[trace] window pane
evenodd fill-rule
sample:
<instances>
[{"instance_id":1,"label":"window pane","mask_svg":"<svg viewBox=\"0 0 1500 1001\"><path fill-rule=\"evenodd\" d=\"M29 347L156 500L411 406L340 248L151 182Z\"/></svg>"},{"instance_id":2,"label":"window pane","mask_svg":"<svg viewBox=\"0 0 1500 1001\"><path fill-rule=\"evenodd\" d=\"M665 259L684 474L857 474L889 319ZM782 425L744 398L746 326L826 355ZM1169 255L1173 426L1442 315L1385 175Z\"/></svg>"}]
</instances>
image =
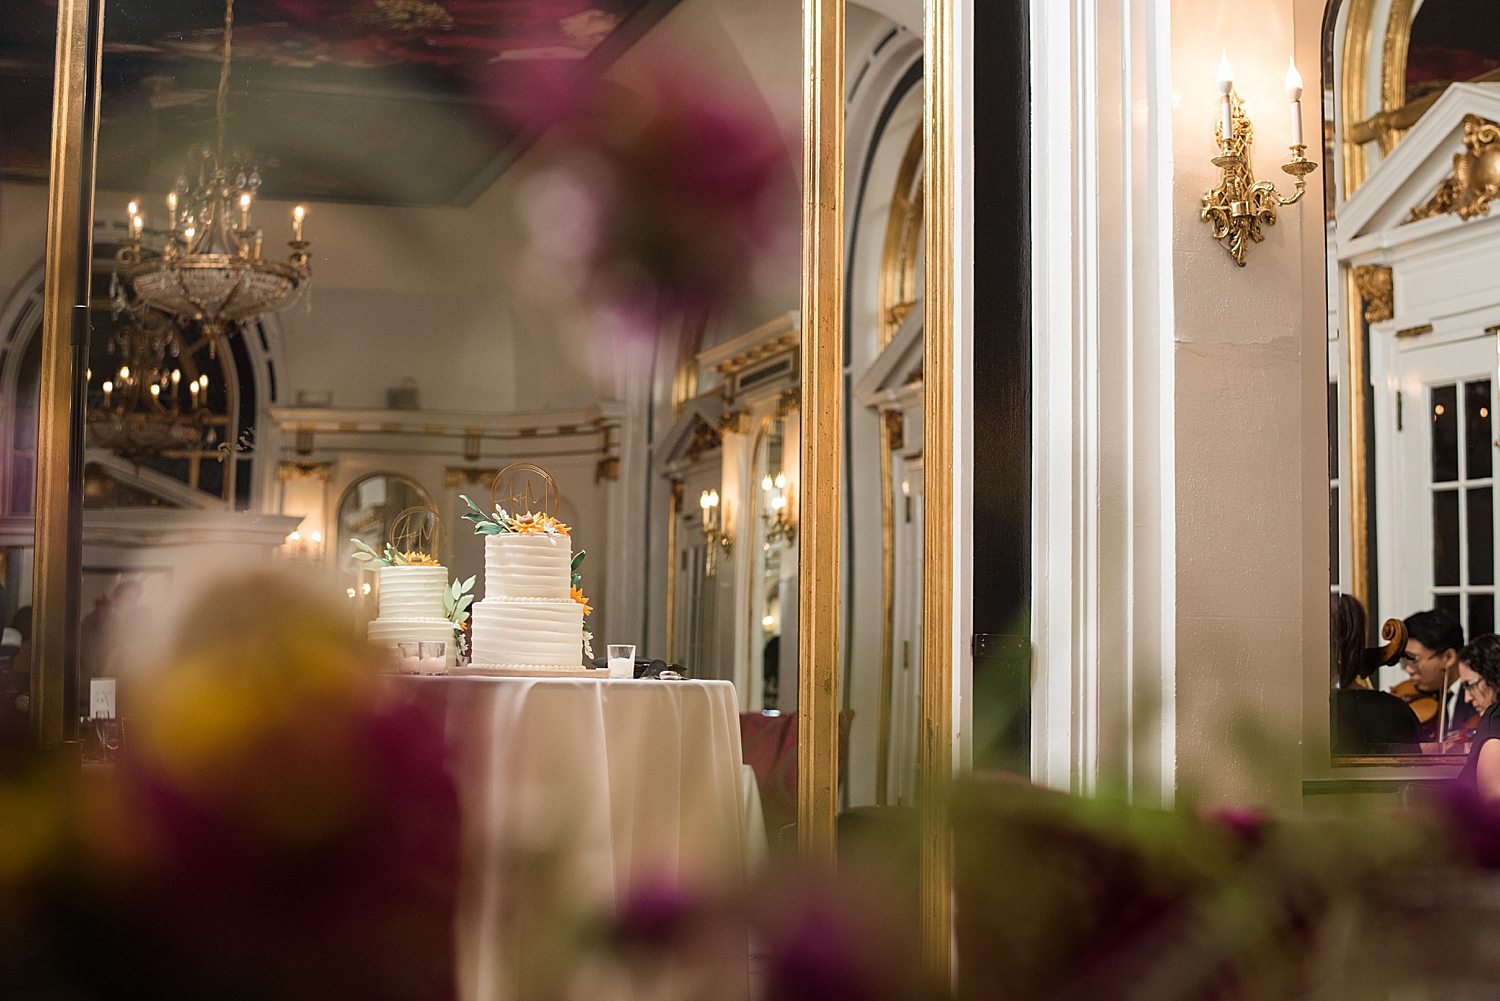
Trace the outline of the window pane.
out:
<instances>
[{"instance_id":1,"label":"window pane","mask_svg":"<svg viewBox=\"0 0 1500 1001\"><path fill-rule=\"evenodd\" d=\"M1469 620L1466 635L1470 638L1494 632L1495 611L1494 596L1489 594L1469 595Z\"/></svg>"},{"instance_id":2,"label":"window pane","mask_svg":"<svg viewBox=\"0 0 1500 1001\"><path fill-rule=\"evenodd\" d=\"M1459 499L1457 490L1435 492L1433 496L1433 534L1434 584L1438 586L1456 586L1460 584L1460 562Z\"/></svg>"},{"instance_id":3,"label":"window pane","mask_svg":"<svg viewBox=\"0 0 1500 1001\"><path fill-rule=\"evenodd\" d=\"M1432 443L1432 482L1450 482L1458 479L1458 436L1457 387L1453 385L1433 387L1431 393Z\"/></svg>"},{"instance_id":4,"label":"window pane","mask_svg":"<svg viewBox=\"0 0 1500 1001\"><path fill-rule=\"evenodd\" d=\"M1488 478L1492 473L1492 422L1490 412L1491 383L1487 379L1465 383L1465 478L1470 479Z\"/></svg>"},{"instance_id":5,"label":"window pane","mask_svg":"<svg viewBox=\"0 0 1500 1001\"><path fill-rule=\"evenodd\" d=\"M1467 493L1468 537L1469 549L1468 553L1469 585L1488 585L1494 583L1494 533L1492 488L1468 488Z\"/></svg>"},{"instance_id":6,"label":"window pane","mask_svg":"<svg viewBox=\"0 0 1500 1001\"><path fill-rule=\"evenodd\" d=\"M1457 594L1445 594L1434 596L1434 607L1450 613L1456 620L1461 621L1461 597Z\"/></svg>"}]
</instances>

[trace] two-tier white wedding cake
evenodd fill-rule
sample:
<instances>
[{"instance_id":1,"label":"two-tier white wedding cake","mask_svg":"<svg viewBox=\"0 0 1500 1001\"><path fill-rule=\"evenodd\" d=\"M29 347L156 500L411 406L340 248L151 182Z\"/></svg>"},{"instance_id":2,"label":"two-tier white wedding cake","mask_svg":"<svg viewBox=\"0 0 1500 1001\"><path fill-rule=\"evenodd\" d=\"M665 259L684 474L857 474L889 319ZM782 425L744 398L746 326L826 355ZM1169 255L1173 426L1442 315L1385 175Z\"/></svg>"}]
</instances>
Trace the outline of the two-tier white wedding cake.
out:
<instances>
[{"instance_id":1,"label":"two-tier white wedding cake","mask_svg":"<svg viewBox=\"0 0 1500 1001\"><path fill-rule=\"evenodd\" d=\"M511 532L485 536L485 597L473 606L472 659L475 666L543 670L575 670L582 667L584 605L571 594L572 556L571 538L563 532Z\"/></svg>"},{"instance_id":2,"label":"two-tier white wedding cake","mask_svg":"<svg viewBox=\"0 0 1500 1001\"><path fill-rule=\"evenodd\" d=\"M445 613L443 594L448 584L448 572L445 567L428 565L385 566L376 571L379 590L379 616L368 624L368 641L396 649L401 670L409 671L441 670L454 666L456 658L455 628ZM401 644L440 643L445 643L441 666L429 656L424 663L420 658L402 656Z\"/></svg>"}]
</instances>

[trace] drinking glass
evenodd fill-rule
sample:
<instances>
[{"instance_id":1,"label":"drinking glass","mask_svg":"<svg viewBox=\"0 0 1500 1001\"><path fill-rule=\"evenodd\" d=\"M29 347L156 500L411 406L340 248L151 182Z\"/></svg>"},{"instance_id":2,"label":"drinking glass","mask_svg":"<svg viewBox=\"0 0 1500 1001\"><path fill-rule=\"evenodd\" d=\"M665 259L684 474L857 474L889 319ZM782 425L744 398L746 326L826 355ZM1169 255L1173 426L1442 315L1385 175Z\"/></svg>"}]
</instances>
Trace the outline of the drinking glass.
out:
<instances>
[{"instance_id":1,"label":"drinking glass","mask_svg":"<svg viewBox=\"0 0 1500 1001\"><path fill-rule=\"evenodd\" d=\"M634 675L635 645L608 645L607 649L608 659L608 676L612 679L631 679Z\"/></svg>"}]
</instances>

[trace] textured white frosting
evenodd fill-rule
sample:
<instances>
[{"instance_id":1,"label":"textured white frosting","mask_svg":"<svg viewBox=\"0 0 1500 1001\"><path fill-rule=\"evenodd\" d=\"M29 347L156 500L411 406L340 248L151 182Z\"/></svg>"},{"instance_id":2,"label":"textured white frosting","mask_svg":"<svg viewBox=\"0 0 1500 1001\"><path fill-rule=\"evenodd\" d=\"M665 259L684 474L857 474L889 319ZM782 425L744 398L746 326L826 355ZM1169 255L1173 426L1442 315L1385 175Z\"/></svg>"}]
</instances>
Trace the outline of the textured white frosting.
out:
<instances>
[{"instance_id":1,"label":"textured white frosting","mask_svg":"<svg viewBox=\"0 0 1500 1001\"><path fill-rule=\"evenodd\" d=\"M564 599L569 597L571 574L571 539L565 535L503 533L486 537L485 553L485 597L505 599Z\"/></svg>"},{"instance_id":2,"label":"textured white frosting","mask_svg":"<svg viewBox=\"0 0 1500 1001\"><path fill-rule=\"evenodd\" d=\"M409 618L435 618L446 619L443 606L443 591L448 583L448 570L440 566L393 566L377 570L379 593L379 619Z\"/></svg>"},{"instance_id":3,"label":"textured white frosting","mask_svg":"<svg viewBox=\"0 0 1500 1001\"><path fill-rule=\"evenodd\" d=\"M393 647L400 643L446 642L446 666L455 665L457 648L455 629L444 613L442 595L448 581L447 568L426 566L394 566L377 570L380 616L368 624L367 636L371 643Z\"/></svg>"},{"instance_id":4,"label":"textured white frosting","mask_svg":"<svg viewBox=\"0 0 1500 1001\"><path fill-rule=\"evenodd\" d=\"M582 642L583 606L572 599L552 600L513 600L487 598L473 605L473 659L476 663L516 667L575 669L582 667Z\"/></svg>"},{"instance_id":5,"label":"textured white frosting","mask_svg":"<svg viewBox=\"0 0 1500 1001\"><path fill-rule=\"evenodd\" d=\"M569 597L571 577L571 538L561 535L505 533L486 537L485 598L472 607L472 656L474 663L512 667L576 669L582 666L583 606Z\"/></svg>"}]
</instances>

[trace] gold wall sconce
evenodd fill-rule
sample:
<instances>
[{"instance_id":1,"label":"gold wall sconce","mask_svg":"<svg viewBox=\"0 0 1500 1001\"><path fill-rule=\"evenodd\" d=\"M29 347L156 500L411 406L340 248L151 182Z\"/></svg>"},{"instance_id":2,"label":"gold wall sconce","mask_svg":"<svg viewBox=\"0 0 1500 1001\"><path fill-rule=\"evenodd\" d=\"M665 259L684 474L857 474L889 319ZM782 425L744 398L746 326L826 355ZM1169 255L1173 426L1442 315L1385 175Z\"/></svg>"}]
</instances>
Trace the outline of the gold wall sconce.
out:
<instances>
[{"instance_id":1,"label":"gold wall sconce","mask_svg":"<svg viewBox=\"0 0 1500 1001\"><path fill-rule=\"evenodd\" d=\"M706 545L706 575L713 576L717 574L717 555L721 548L727 557L733 549L733 538L723 528L720 496L717 490L703 490L699 501L702 514L702 529Z\"/></svg>"},{"instance_id":2,"label":"gold wall sconce","mask_svg":"<svg viewBox=\"0 0 1500 1001\"><path fill-rule=\"evenodd\" d=\"M796 528L789 511L788 482L784 472L779 472L773 477L767 474L763 479L761 485L765 498L761 516L766 533L766 543L774 544L784 539L789 543L795 540Z\"/></svg>"},{"instance_id":3,"label":"gold wall sconce","mask_svg":"<svg viewBox=\"0 0 1500 1001\"><path fill-rule=\"evenodd\" d=\"M1216 127L1216 138L1222 153L1210 161L1221 170L1220 184L1203 195L1201 219L1212 226L1212 237L1228 251L1238 266L1243 267L1249 243L1263 241L1262 227L1276 224L1278 206L1291 205L1301 200L1306 190L1305 176L1319 166L1306 158L1302 132L1301 99L1303 84L1294 64L1290 64L1285 80L1286 91L1290 100L1293 125L1292 157L1281 168L1295 178L1295 193L1284 197L1270 180L1255 181L1250 159L1253 136L1251 123L1233 86L1233 71L1226 54L1219 65L1218 84L1222 116Z\"/></svg>"}]
</instances>

